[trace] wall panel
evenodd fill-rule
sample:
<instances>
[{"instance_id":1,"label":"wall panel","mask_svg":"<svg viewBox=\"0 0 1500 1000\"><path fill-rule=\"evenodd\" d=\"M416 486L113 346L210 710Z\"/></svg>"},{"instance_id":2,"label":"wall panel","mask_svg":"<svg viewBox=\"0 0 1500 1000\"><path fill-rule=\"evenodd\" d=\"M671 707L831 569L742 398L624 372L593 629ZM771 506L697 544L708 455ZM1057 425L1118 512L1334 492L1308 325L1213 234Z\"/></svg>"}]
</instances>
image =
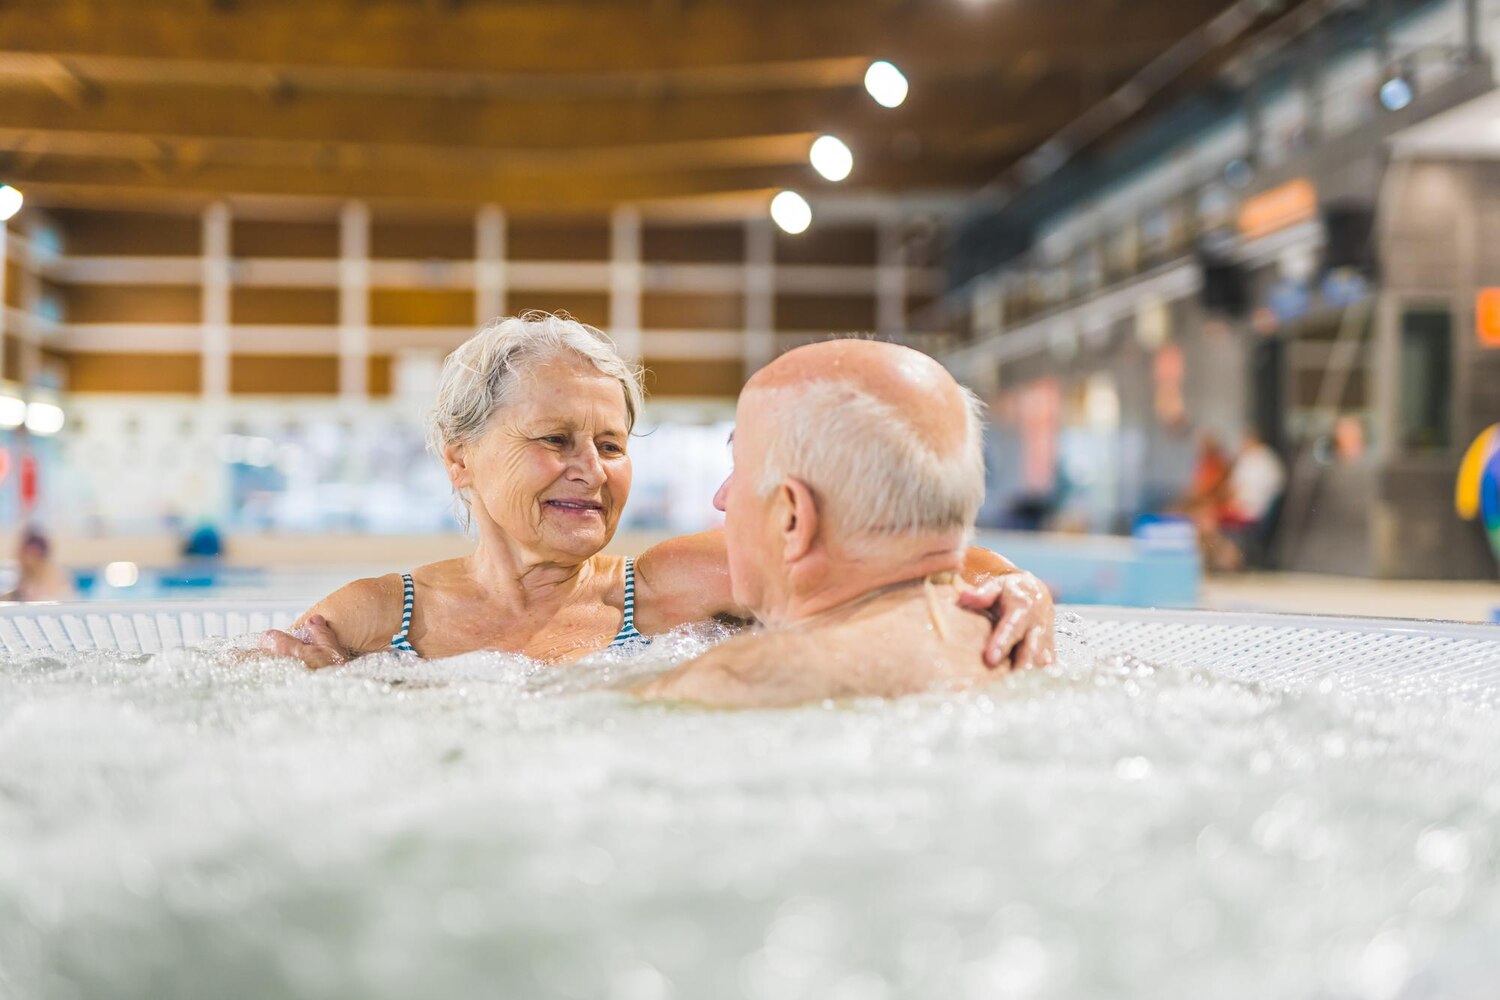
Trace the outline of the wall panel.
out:
<instances>
[{"instance_id":1,"label":"wall panel","mask_svg":"<svg viewBox=\"0 0 1500 1000\"><path fill-rule=\"evenodd\" d=\"M293 221L237 219L232 222L231 239L231 255L238 258L336 258L340 251L339 225L332 221Z\"/></svg>"},{"instance_id":2,"label":"wall panel","mask_svg":"<svg viewBox=\"0 0 1500 1000\"><path fill-rule=\"evenodd\" d=\"M642 297L642 325L643 329L736 330L742 328L744 320L744 296L737 295L647 292Z\"/></svg>"},{"instance_id":3,"label":"wall panel","mask_svg":"<svg viewBox=\"0 0 1500 1000\"><path fill-rule=\"evenodd\" d=\"M338 358L334 356L300 355L250 355L241 354L230 357L230 392L237 394L315 394L332 395L338 392Z\"/></svg>"},{"instance_id":4,"label":"wall panel","mask_svg":"<svg viewBox=\"0 0 1500 1000\"><path fill-rule=\"evenodd\" d=\"M173 393L196 394L201 391L201 361L197 354L139 354L74 352L67 356L69 391L84 392Z\"/></svg>"},{"instance_id":5,"label":"wall panel","mask_svg":"<svg viewBox=\"0 0 1500 1000\"><path fill-rule=\"evenodd\" d=\"M62 228L64 252L70 255L194 256L200 253L203 223L198 215L134 212L117 212L86 210L56 210L52 213Z\"/></svg>"},{"instance_id":6,"label":"wall panel","mask_svg":"<svg viewBox=\"0 0 1500 1000\"><path fill-rule=\"evenodd\" d=\"M59 286L62 296L66 321L72 323L199 323L201 316L201 291L195 286L119 285L90 285Z\"/></svg>"},{"instance_id":7,"label":"wall panel","mask_svg":"<svg viewBox=\"0 0 1500 1000\"><path fill-rule=\"evenodd\" d=\"M708 225L670 224L648 224L643 227L642 242L642 258L648 262L701 263L737 263L743 261L745 241L744 226L734 223Z\"/></svg>"},{"instance_id":8,"label":"wall panel","mask_svg":"<svg viewBox=\"0 0 1500 1000\"><path fill-rule=\"evenodd\" d=\"M647 359L645 363L647 370L645 381L648 396L736 397L743 384L744 372L742 363L738 361L694 361L659 359Z\"/></svg>"},{"instance_id":9,"label":"wall panel","mask_svg":"<svg viewBox=\"0 0 1500 1000\"><path fill-rule=\"evenodd\" d=\"M264 325L337 325L339 317L339 292L334 289L255 287L234 287L231 292L231 322L237 324Z\"/></svg>"},{"instance_id":10,"label":"wall panel","mask_svg":"<svg viewBox=\"0 0 1500 1000\"><path fill-rule=\"evenodd\" d=\"M475 224L471 221L464 222L445 220L421 221L383 221L377 218L371 226L370 257L377 259L416 259L471 260L476 252Z\"/></svg>"},{"instance_id":11,"label":"wall panel","mask_svg":"<svg viewBox=\"0 0 1500 1000\"><path fill-rule=\"evenodd\" d=\"M470 326L474 324L474 294L468 290L374 289L370 297L370 323L374 326Z\"/></svg>"},{"instance_id":12,"label":"wall panel","mask_svg":"<svg viewBox=\"0 0 1500 1000\"><path fill-rule=\"evenodd\" d=\"M873 265L877 262L878 248L876 231L873 226L820 225L815 221L812 227L804 233L795 236L776 231L775 257L777 264Z\"/></svg>"},{"instance_id":13,"label":"wall panel","mask_svg":"<svg viewBox=\"0 0 1500 1000\"><path fill-rule=\"evenodd\" d=\"M526 310L539 309L554 312L565 311L581 322L607 329L609 318L609 299L608 294L571 291L528 290L513 290L507 295L506 310L507 315L518 315Z\"/></svg>"},{"instance_id":14,"label":"wall panel","mask_svg":"<svg viewBox=\"0 0 1500 1000\"><path fill-rule=\"evenodd\" d=\"M507 236L507 256L514 260L578 260L601 261L611 259L610 222L606 219L565 219L517 218L509 220Z\"/></svg>"},{"instance_id":15,"label":"wall panel","mask_svg":"<svg viewBox=\"0 0 1500 1000\"><path fill-rule=\"evenodd\" d=\"M874 297L869 295L824 295L780 294L775 299L775 327L780 331L798 332L862 333L874 330L876 321L876 306Z\"/></svg>"}]
</instances>

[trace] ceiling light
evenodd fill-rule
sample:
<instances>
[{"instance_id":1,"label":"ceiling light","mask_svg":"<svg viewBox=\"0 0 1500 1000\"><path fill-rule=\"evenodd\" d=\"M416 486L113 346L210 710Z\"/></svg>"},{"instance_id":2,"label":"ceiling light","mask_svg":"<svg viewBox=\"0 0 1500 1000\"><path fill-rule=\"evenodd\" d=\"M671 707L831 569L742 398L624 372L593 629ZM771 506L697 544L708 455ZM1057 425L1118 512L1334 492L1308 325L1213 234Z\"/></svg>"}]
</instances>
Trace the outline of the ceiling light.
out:
<instances>
[{"instance_id":1,"label":"ceiling light","mask_svg":"<svg viewBox=\"0 0 1500 1000\"><path fill-rule=\"evenodd\" d=\"M54 434L61 430L64 425L65 419L63 410L55 404L43 402L32 402L26 407L25 426L31 433L43 436Z\"/></svg>"},{"instance_id":2,"label":"ceiling light","mask_svg":"<svg viewBox=\"0 0 1500 1000\"><path fill-rule=\"evenodd\" d=\"M812 220L812 214L809 204L801 195L793 191L782 191L772 199L770 210L773 221L785 232L795 235L804 232L809 226Z\"/></svg>"},{"instance_id":3,"label":"ceiling light","mask_svg":"<svg viewBox=\"0 0 1500 1000\"><path fill-rule=\"evenodd\" d=\"M908 95L908 81L895 65L886 61L876 61L869 66L864 79L865 87L876 102L887 108L894 108L900 106Z\"/></svg>"},{"instance_id":4,"label":"ceiling light","mask_svg":"<svg viewBox=\"0 0 1500 1000\"><path fill-rule=\"evenodd\" d=\"M833 135L825 135L820 137L812 144L809 155L810 161L815 170L827 180L835 182L841 181L850 175L853 164L852 153L846 144Z\"/></svg>"},{"instance_id":5,"label":"ceiling light","mask_svg":"<svg viewBox=\"0 0 1500 1000\"><path fill-rule=\"evenodd\" d=\"M1390 111L1399 111L1410 105L1414 97L1414 89L1409 79L1399 73L1384 80L1379 89L1379 98L1383 107Z\"/></svg>"},{"instance_id":6,"label":"ceiling light","mask_svg":"<svg viewBox=\"0 0 1500 1000\"><path fill-rule=\"evenodd\" d=\"M25 421L27 408L26 404L22 399L9 395L0 395L0 429L12 429L20 427Z\"/></svg>"},{"instance_id":7,"label":"ceiling light","mask_svg":"<svg viewBox=\"0 0 1500 1000\"><path fill-rule=\"evenodd\" d=\"M16 215L22 207L24 200L22 193L17 189L9 185L0 185L0 222L8 220Z\"/></svg>"}]
</instances>

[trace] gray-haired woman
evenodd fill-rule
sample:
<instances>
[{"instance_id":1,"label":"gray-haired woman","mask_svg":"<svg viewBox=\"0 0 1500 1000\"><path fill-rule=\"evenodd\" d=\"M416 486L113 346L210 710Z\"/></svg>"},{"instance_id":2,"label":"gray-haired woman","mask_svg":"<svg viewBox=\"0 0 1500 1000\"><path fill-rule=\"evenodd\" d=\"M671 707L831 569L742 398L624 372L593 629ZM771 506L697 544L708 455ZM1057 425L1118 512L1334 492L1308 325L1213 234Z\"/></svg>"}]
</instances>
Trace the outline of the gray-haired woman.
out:
<instances>
[{"instance_id":1,"label":"gray-haired woman","mask_svg":"<svg viewBox=\"0 0 1500 1000\"><path fill-rule=\"evenodd\" d=\"M429 445L441 457L478 545L473 554L349 584L315 604L297 623L298 636L274 630L264 634L262 647L319 668L366 653L395 649L434 658L481 650L511 651L544 661L568 661L607 647L632 645L683 624L724 616L747 617L731 598L722 533L715 531L668 540L633 559L602 554L615 532L632 484L628 441L643 402L639 371L623 360L603 332L561 315L532 312L491 324L452 353L445 363L429 425ZM964 570L998 620L986 655L990 662L1025 667L1051 658L1053 605L1041 583L985 549L972 549Z\"/></svg>"}]
</instances>

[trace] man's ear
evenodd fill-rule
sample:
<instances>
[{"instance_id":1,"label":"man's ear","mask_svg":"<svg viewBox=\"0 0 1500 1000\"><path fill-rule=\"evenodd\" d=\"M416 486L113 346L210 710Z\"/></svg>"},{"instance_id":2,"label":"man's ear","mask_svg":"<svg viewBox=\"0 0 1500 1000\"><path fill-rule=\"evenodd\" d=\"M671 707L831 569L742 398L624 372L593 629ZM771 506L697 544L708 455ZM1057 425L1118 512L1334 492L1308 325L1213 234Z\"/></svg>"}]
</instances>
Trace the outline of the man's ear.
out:
<instances>
[{"instance_id":1,"label":"man's ear","mask_svg":"<svg viewBox=\"0 0 1500 1000\"><path fill-rule=\"evenodd\" d=\"M794 563L808 555L817 536L819 524L819 517L814 494L808 485L797 478L787 478L780 488L782 502L778 513L783 543L783 558L788 563Z\"/></svg>"},{"instance_id":2,"label":"man's ear","mask_svg":"<svg viewBox=\"0 0 1500 1000\"><path fill-rule=\"evenodd\" d=\"M442 452L445 468L452 484L456 488L466 488L472 484L472 477L467 464L467 455L463 444L451 443L443 445Z\"/></svg>"}]
</instances>

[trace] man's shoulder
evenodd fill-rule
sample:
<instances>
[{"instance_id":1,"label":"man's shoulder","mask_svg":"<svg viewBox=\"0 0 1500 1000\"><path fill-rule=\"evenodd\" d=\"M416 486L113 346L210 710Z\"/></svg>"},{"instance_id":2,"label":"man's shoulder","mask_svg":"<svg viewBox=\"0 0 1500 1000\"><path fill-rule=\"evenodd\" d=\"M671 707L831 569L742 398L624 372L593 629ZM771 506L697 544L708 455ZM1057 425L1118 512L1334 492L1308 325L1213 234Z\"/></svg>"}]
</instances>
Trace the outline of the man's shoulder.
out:
<instances>
[{"instance_id":1,"label":"man's shoulder","mask_svg":"<svg viewBox=\"0 0 1500 1000\"><path fill-rule=\"evenodd\" d=\"M810 691L811 672L806 669L807 657L815 653L817 647L808 637L779 632L758 631L730 638L647 688L648 696L723 707L775 706L796 704L818 696Z\"/></svg>"}]
</instances>

